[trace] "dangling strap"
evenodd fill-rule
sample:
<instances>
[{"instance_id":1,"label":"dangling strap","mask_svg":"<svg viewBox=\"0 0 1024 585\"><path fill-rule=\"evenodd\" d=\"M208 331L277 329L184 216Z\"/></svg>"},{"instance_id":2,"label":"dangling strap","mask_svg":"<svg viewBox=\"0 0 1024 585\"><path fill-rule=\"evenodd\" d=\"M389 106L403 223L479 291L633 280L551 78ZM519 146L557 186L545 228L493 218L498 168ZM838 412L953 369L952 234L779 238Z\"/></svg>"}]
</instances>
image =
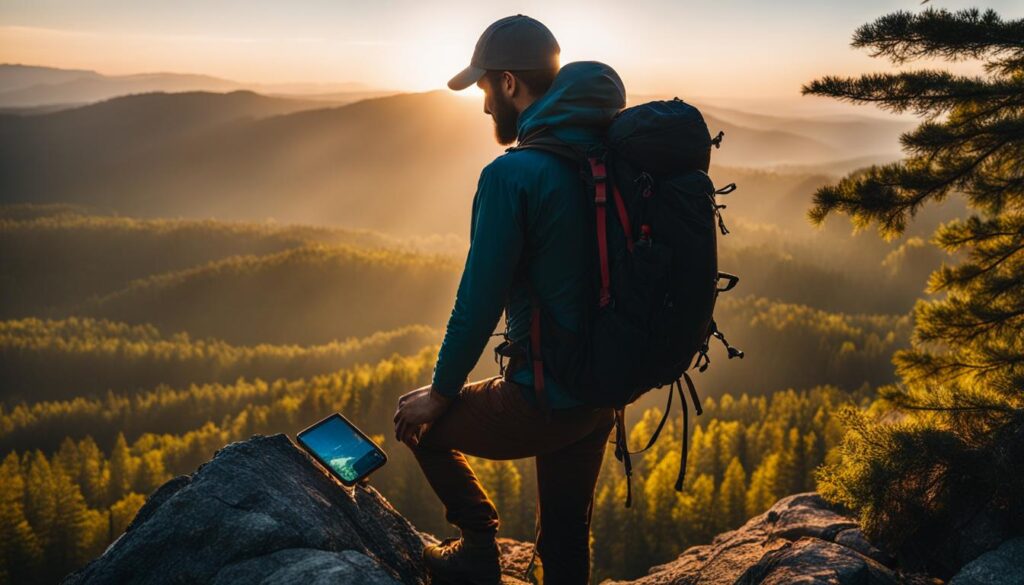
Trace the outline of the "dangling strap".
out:
<instances>
[{"instance_id":1,"label":"dangling strap","mask_svg":"<svg viewBox=\"0 0 1024 585\"><path fill-rule=\"evenodd\" d=\"M541 533L539 518L535 520L536 524L535 529L535 539L533 544L531 557L525 569L521 578L523 580L532 583L534 582L531 576L535 566L535 561L538 555L537 548Z\"/></svg>"},{"instance_id":2,"label":"dangling strap","mask_svg":"<svg viewBox=\"0 0 1024 585\"><path fill-rule=\"evenodd\" d=\"M624 409L615 410L615 424L616 434L614 442L616 446L615 455L617 459L623 463L625 471L627 484L626 508L631 506L631 478L632 472L631 455L643 453L652 447L655 443L665 425L670 413L672 404L673 388L669 385L667 402L663 416L647 443L642 449L631 452L628 448L627 434L624 419Z\"/></svg>"},{"instance_id":3,"label":"dangling strap","mask_svg":"<svg viewBox=\"0 0 1024 585\"><path fill-rule=\"evenodd\" d=\"M600 269L601 283L599 297L599 303L602 308L611 302L609 260L607 238L606 204L607 200L607 176L604 162L600 158L592 157L588 158L594 183L595 193L594 198L598 249L600 260Z\"/></svg>"},{"instance_id":4,"label":"dangling strap","mask_svg":"<svg viewBox=\"0 0 1024 585\"><path fill-rule=\"evenodd\" d=\"M625 507L630 507L632 502L631 487L632 465L629 451L627 445L624 417L624 409L616 409L614 414L615 418L615 430L616 438L615 458L623 463L626 479L627 491L626 496Z\"/></svg>"},{"instance_id":5,"label":"dangling strap","mask_svg":"<svg viewBox=\"0 0 1024 585\"><path fill-rule=\"evenodd\" d=\"M675 486L676 491L682 491L684 482L688 451L688 407L683 394L681 381L677 379L675 384L678 391L683 410L683 421L681 447L681 458L680 467ZM694 408L697 415L701 415L703 411L698 398L695 387L687 372L683 372L683 379L685 379L691 399L694 404Z\"/></svg>"},{"instance_id":6,"label":"dangling strap","mask_svg":"<svg viewBox=\"0 0 1024 585\"><path fill-rule=\"evenodd\" d=\"M655 443L669 417L671 410L673 398L673 388L670 384L668 391L668 397L664 413L659 423L646 445L642 449L635 451L627 451L631 455L640 454L651 448Z\"/></svg>"}]
</instances>

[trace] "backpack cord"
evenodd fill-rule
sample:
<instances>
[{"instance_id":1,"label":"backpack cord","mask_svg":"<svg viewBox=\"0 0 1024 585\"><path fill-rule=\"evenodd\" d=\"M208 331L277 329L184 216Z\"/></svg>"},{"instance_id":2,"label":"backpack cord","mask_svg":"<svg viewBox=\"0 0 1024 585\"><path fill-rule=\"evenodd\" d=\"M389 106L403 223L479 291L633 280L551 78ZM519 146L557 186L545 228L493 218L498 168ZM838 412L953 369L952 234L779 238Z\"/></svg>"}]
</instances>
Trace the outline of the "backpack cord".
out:
<instances>
[{"instance_id":1,"label":"backpack cord","mask_svg":"<svg viewBox=\"0 0 1024 585\"><path fill-rule=\"evenodd\" d=\"M624 417L624 409L616 409L614 413L615 419L615 426L616 442L615 455L616 459L623 463L626 480L627 491L625 503L625 507L631 507L632 500L631 487L632 465L630 455L627 444Z\"/></svg>"},{"instance_id":2,"label":"backpack cord","mask_svg":"<svg viewBox=\"0 0 1024 585\"><path fill-rule=\"evenodd\" d=\"M688 451L687 445L688 439L688 408L682 392L682 384L678 378L675 383L683 406L683 424L681 446L681 459L680 468L675 487L676 491L682 491L684 482ZM686 382L696 415L701 415L703 411L693 382L689 375L684 370L683 377Z\"/></svg>"},{"instance_id":3,"label":"backpack cord","mask_svg":"<svg viewBox=\"0 0 1024 585\"><path fill-rule=\"evenodd\" d=\"M522 579L531 583L535 583L531 578L531 574L533 571L535 566L535 562L538 555L537 548L539 542L541 531L539 517L535 519L536 526L535 529L535 537L531 557L526 568L523 573Z\"/></svg>"}]
</instances>

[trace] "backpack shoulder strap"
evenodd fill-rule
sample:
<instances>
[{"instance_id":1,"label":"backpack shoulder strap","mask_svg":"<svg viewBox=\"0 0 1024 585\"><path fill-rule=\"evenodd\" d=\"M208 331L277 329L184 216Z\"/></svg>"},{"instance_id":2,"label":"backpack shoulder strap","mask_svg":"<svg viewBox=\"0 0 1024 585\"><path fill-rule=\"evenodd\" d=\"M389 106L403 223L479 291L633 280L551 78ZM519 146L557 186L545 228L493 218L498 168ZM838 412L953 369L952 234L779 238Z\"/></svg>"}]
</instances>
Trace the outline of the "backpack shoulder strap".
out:
<instances>
[{"instance_id":1,"label":"backpack shoulder strap","mask_svg":"<svg viewBox=\"0 0 1024 585\"><path fill-rule=\"evenodd\" d=\"M585 164L592 146L570 144L552 135L548 128L541 128L524 137L514 146L507 148L506 152L529 149L545 151L569 160L579 165Z\"/></svg>"}]
</instances>

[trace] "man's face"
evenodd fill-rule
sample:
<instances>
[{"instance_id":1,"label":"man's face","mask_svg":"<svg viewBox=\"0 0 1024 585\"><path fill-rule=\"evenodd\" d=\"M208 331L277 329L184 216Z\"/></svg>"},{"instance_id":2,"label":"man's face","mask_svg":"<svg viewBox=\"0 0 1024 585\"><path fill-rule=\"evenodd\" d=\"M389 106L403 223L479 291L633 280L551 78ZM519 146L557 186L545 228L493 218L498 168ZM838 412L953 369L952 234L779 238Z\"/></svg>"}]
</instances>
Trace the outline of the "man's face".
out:
<instances>
[{"instance_id":1,"label":"man's face","mask_svg":"<svg viewBox=\"0 0 1024 585\"><path fill-rule=\"evenodd\" d=\"M475 84L484 91L484 112L492 117L495 125L495 136L498 143L502 145L512 144L518 136L518 125L519 113L516 109L510 97L505 94L501 87L492 87L488 76L486 75Z\"/></svg>"}]
</instances>

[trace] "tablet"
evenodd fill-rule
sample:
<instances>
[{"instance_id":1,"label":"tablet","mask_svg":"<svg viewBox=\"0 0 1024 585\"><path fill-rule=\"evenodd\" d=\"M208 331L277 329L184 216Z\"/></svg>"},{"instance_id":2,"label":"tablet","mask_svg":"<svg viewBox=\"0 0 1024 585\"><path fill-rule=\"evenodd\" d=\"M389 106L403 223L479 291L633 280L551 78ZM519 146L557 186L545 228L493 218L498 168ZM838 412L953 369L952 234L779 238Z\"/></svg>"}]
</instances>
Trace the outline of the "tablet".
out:
<instances>
[{"instance_id":1,"label":"tablet","mask_svg":"<svg viewBox=\"0 0 1024 585\"><path fill-rule=\"evenodd\" d=\"M352 423L339 413L334 413L297 434L296 438L299 445L312 455L315 459L346 486L351 486L359 482L386 463L387 457L383 450L372 441Z\"/></svg>"}]
</instances>

